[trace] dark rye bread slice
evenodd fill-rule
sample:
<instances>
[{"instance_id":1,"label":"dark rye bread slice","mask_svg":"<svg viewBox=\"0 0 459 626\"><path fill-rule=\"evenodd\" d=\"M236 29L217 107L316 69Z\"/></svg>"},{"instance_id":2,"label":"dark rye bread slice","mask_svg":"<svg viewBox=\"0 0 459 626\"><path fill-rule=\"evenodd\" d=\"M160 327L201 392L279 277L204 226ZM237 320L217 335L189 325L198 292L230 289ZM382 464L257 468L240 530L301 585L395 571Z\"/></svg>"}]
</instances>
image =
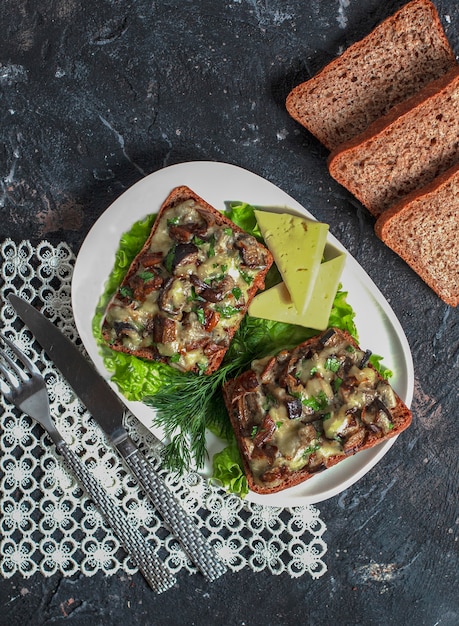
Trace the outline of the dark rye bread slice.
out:
<instances>
[{"instance_id":1,"label":"dark rye bread slice","mask_svg":"<svg viewBox=\"0 0 459 626\"><path fill-rule=\"evenodd\" d=\"M294 88L287 97L286 108L290 115L312 133L330 150L365 130L372 122L389 111L391 107L413 95L429 82L441 76L456 65L455 55L446 37L435 6L428 0L413 0L379 25L366 37L349 47L345 52L322 69L316 76Z\"/></svg>"},{"instance_id":2,"label":"dark rye bread slice","mask_svg":"<svg viewBox=\"0 0 459 626\"><path fill-rule=\"evenodd\" d=\"M411 411L368 361L371 353L364 351L348 333L335 328L330 328L293 349L253 362L250 369L225 384L223 390L224 399L240 452L249 487L252 491L262 494L274 493L299 484L354 454L370 448L399 434L410 425L412 417Z\"/></svg>"},{"instance_id":3,"label":"dark rye bread slice","mask_svg":"<svg viewBox=\"0 0 459 626\"><path fill-rule=\"evenodd\" d=\"M252 236L246 233L187 186L180 186L172 190L162 204L146 242L134 259L120 285L107 307L102 326L103 337L113 350L150 360L163 362L183 371L208 374L217 370L257 290L264 288L264 279L273 261L271 253Z\"/></svg>"},{"instance_id":4,"label":"dark rye bread slice","mask_svg":"<svg viewBox=\"0 0 459 626\"><path fill-rule=\"evenodd\" d=\"M421 188L459 161L459 66L438 79L430 83L416 95L391 109L388 114L372 123L366 131L340 146L329 155L328 164L330 175L347 189L377 218L395 202L412 191Z\"/></svg>"},{"instance_id":5,"label":"dark rye bread slice","mask_svg":"<svg viewBox=\"0 0 459 626\"><path fill-rule=\"evenodd\" d=\"M454 307L459 304L459 165L456 165L420 190L413 192L383 213L375 223L375 230L378 237L404 260L432 289L443 301Z\"/></svg>"}]
</instances>

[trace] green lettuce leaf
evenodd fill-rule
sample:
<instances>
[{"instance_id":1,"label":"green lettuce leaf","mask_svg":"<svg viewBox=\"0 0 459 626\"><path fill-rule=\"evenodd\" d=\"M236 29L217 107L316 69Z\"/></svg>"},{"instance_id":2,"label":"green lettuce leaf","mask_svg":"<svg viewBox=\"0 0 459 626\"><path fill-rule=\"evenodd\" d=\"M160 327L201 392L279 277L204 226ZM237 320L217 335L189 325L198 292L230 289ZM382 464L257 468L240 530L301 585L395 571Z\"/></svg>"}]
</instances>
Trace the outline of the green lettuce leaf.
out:
<instances>
[{"instance_id":1,"label":"green lettuce leaf","mask_svg":"<svg viewBox=\"0 0 459 626\"><path fill-rule=\"evenodd\" d=\"M242 467L242 462L239 450L235 438L230 444L220 452L215 454L213 458L213 473L212 480L224 487L228 492L236 494L243 498L248 494L248 482Z\"/></svg>"},{"instance_id":2,"label":"green lettuce leaf","mask_svg":"<svg viewBox=\"0 0 459 626\"><path fill-rule=\"evenodd\" d=\"M380 373L383 378L387 380L393 376L393 372L383 364L382 360L384 360L382 356L376 354L372 354L370 358L370 362L376 370Z\"/></svg>"},{"instance_id":3,"label":"green lettuce leaf","mask_svg":"<svg viewBox=\"0 0 459 626\"><path fill-rule=\"evenodd\" d=\"M257 222L254 211L255 207L249 204L243 202L239 203L234 202L230 204L224 214L235 224L248 233L256 237L259 241L263 241L263 238Z\"/></svg>"}]
</instances>

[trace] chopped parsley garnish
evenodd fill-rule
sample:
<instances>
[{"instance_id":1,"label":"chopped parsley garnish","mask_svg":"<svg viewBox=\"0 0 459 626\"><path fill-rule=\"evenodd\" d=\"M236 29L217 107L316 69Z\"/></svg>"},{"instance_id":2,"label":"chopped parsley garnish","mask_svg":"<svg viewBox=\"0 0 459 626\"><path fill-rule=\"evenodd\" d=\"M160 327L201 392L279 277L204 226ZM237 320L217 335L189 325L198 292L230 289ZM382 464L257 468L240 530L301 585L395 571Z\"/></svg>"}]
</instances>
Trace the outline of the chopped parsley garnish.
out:
<instances>
[{"instance_id":1,"label":"chopped parsley garnish","mask_svg":"<svg viewBox=\"0 0 459 626\"><path fill-rule=\"evenodd\" d=\"M133 294L133 292L131 288L127 286L122 286L120 289L120 294L124 297L128 298L132 298Z\"/></svg>"},{"instance_id":2,"label":"chopped parsley garnish","mask_svg":"<svg viewBox=\"0 0 459 626\"><path fill-rule=\"evenodd\" d=\"M164 260L164 266L169 273L172 273L172 267L174 259L176 247L174 244L169 250Z\"/></svg>"},{"instance_id":3,"label":"chopped parsley garnish","mask_svg":"<svg viewBox=\"0 0 459 626\"><path fill-rule=\"evenodd\" d=\"M339 370L341 364L340 360L336 357L335 356L331 356L326 359L325 363L325 367L326 369L335 373Z\"/></svg>"},{"instance_id":4,"label":"chopped parsley garnish","mask_svg":"<svg viewBox=\"0 0 459 626\"><path fill-rule=\"evenodd\" d=\"M206 370L208 366L208 361L206 360L198 363L197 364L198 369L199 371L199 375L202 375Z\"/></svg>"},{"instance_id":5,"label":"chopped parsley garnish","mask_svg":"<svg viewBox=\"0 0 459 626\"><path fill-rule=\"evenodd\" d=\"M232 294L236 300L239 300L241 298L242 294L242 290L238 287L234 287L231 291Z\"/></svg>"},{"instance_id":6,"label":"chopped parsley garnish","mask_svg":"<svg viewBox=\"0 0 459 626\"><path fill-rule=\"evenodd\" d=\"M151 280L151 279L155 277L155 275L153 272L146 270L139 273L138 276L145 281Z\"/></svg>"},{"instance_id":7,"label":"chopped parsley garnish","mask_svg":"<svg viewBox=\"0 0 459 626\"><path fill-rule=\"evenodd\" d=\"M198 301L205 302L204 298L198 294L197 294L194 286L192 286L190 290L190 294L187 298L187 302L194 302Z\"/></svg>"},{"instance_id":8,"label":"chopped parsley garnish","mask_svg":"<svg viewBox=\"0 0 459 626\"><path fill-rule=\"evenodd\" d=\"M247 272L243 270L239 270L240 275L246 284L250 285L253 283L254 277Z\"/></svg>"},{"instance_id":9,"label":"chopped parsley garnish","mask_svg":"<svg viewBox=\"0 0 459 626\"><path fill-rule=\"evenodd\" d=\"M316 440L309 446L303 451L303 456L305 457L310 455L319 450L321 446L319 441L317 440Z\"/></svg>"},{"instance_id":10,"label":"chopped parsley garnish","mask_svg":"<svg viewBox=\"0 0 459 626\"><path fill-rule=\"evenodd\" d=\"M223 318L227 319L239 313L240 311L238 308L231 305L227 305L223 306L217 306L215 307L216 311L220 313L220 314Z\"/></svg>"},{"instance_id":11,"label":"chopped parsley garnish","mask_svg":"<svg viewBox=\"0 0 459 626\"><path fill-rule=\"evenodd\" d=\"M325 393L322 391L316 396L301 399L303 405L308 407L315 412L323 410L328 406L328 399Z\"/></svg>"},{"instance_id":12,"label":"chopped parsley garnish","mask_svg":"<svg viewBox=\"0 0 459 626\"><path fill-rule=\"evenodd\" d=\"M201 307L196 307L194 310L199 322L203 325L205 324L205 313L203 308Z\"/></svg>"},{"instance_id":13,"label":"chopped parsley garnish","mask_svg":"<svg viewBox=\"0 0 459 626\"><path fill-rule=\"evenodd\" d=\"M208 258L211 258L215 256L215 237L213 234L209 239L209 248L207 254Z\"/></svg>"},{"instance_id":14,"label":"chopped parsley garnish","mask_svg":"<svg viewBox=\"0 0 459 626\"><path fill-rule=\"evenodd\" d=\"M337 392L343 382L343 379L337 376L333 381L333 387L335 392Z\"/></svg>"}]
</instances>

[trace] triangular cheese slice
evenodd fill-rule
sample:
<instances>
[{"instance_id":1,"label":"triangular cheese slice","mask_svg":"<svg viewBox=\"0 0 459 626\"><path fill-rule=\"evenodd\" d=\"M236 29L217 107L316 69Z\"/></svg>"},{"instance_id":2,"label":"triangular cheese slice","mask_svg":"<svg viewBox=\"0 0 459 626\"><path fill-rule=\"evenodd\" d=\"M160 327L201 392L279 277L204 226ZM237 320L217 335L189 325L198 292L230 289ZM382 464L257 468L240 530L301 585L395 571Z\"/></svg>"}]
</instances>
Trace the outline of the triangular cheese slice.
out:
<instances>
[{"instance_id":1,"label":"triangular cheese slice","mask_svg":"<svg viewBox=\"0 0 459 626\"><path fill-rule=\"evenodd\" d=\"M281 214L264 211L255 210L256 219L266 244L272 254L296 309L299 314L303 314L309 304L323 255L329 228L328 224L318 222L314 220L288 214Z\"/></svg>"},{"instance_id":2,"label":"triangular cheese slice","mask_svg":"<svg viewBox=\"0 0 459 626\"><path fill-rule=\"evenodd\" d=\"M323 330L327 328L332 307L346 259L345 254L340 254L320 265L309 304L302 314L297 311L286 285L282 282L267 290L258 294L252 301L248 310L248 314L255 317L298 325L319 330Z\"/></svg>"}]
</instances>

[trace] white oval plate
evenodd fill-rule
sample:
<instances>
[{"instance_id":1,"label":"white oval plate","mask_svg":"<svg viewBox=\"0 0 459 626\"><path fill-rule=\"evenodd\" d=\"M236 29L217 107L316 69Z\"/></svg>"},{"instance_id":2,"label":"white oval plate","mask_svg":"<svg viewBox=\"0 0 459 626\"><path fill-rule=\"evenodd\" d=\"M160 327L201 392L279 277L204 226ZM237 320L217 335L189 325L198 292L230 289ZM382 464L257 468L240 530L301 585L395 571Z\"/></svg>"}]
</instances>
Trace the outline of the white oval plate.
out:
<instances>
[{"instance_id":1,"label":"white oval plate","mask_svg":"<svg viewBox=\"0 0 459 626\"><path fill-rule=\"evenodd\" d=\"M72 284L72 303L76 326L85 347L100 373L109 381L110 376L105 367L92 332L92 320L106 281L112 270L121 236L137 221L149 214L156 213L171 190L176 186L187 185L217 209L224 210L227 202L242 201L261 207L275 207L315 218L296 201L272 183L242 168L224 163L201 161L169 166L144 178L121 195L100 217L89 232L80 250L75 265ZM405 334L393 311L377 287L351 255L347 254L346 262L341 280L344 290L348 291L348 301L356 313L355 321L361 346L383 356L384 364L393 371L392 386L409 407L412 401L414 382L412 357ZM395 442L395 437L380 445L351 457L299 485L275 494L261 495L250 492L247 497L248 501L275 506L292 506L317 503L338 494L364 476L386 453ZM163 434L152 426L154 410L139 402L128 402L110 382L126 405L141 422L161 439ZM209 456L222 447L221 441L210 435L208 441ZM345 249L331 233L327 241L344 251ZM211 468L210 462L201 474L209 477Z\"/></svg>"}]
</instances>

